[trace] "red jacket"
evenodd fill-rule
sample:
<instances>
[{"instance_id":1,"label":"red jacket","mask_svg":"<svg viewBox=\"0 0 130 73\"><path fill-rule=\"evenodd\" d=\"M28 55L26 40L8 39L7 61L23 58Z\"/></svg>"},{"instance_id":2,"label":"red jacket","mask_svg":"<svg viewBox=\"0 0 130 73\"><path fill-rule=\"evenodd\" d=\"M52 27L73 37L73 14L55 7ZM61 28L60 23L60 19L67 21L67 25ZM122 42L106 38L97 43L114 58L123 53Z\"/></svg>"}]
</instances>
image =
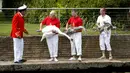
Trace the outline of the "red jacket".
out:
<instances>
[{"instance_id":1,"label":"red jacket","mask_svg":"<svg viewBox=\"0 0 130 73\"><path fill-rule=\"evenodd\" d=\"M14 16L12 20L12 28L10 36L13 38L17 38L16 34L22 38L23 38L23 32L27 30L25 29L24 28L24 19L21 13L19 12L17 12Z\"/></svg>"},{"instance_id":2,"label":"red jacket","mask_svg":"<svg viewBox=\"0 0 130 73\"><path fill-rule=\"evenodd\" d=\"M53 19L48 16L41 22L43 25L49 26L47 25L50 25L50 23L53 25L57 26L56 27L60 28L60 22L58 18L55 18Z\"/></svg>"},{"instance_id":3,"label":"red jacket","mask_svg":"<svg viewBox=\"0 0 130 73\"><path fill-rule=\"evenodd\" d=\"M83 25L83 21L82 20L79 16L75 17L72 16L72 18L71 16L67 23L70 25L72 26L70 27L78 27ZM82 31L81 29L80 32Z\"/></svg>"},{"instance_id":4,"label":"red jacket","mask_svg":"<svg viewBox=\"0 0 130 73\"><path fill-rule=\"evenodd\" d=\"M69 21L68 19L68 24L69 24L74 27L82 26L83 23L81 18L79 16L77 17L72 17L74 16L70 17Z\"/></svg>"}]
</instances>

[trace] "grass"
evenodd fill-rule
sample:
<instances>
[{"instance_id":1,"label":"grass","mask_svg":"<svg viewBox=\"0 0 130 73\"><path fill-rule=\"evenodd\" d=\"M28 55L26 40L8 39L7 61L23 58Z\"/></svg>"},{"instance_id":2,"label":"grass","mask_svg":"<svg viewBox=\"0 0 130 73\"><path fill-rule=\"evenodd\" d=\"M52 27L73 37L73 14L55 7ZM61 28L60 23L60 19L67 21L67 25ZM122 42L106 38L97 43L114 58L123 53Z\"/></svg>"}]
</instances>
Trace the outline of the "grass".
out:
<instances>
[{"instance_id":1,"label":"grass","mask_svg":"<svg viewBox=\"0 0 130 73\"><path fill-rule=\"evenodd\" d=\"M10 36L11 28L11 22L0 22L0 36ZM40 34L42 33L38 32L35 31L39 29L39 24L28 24L30 23L27 24L26 22L25 26L28 31L30 35L34 36L35 35L42 35ZM86 34L89 35L99 35L99 32L97 31L95 31L91 29L87 29L87 30ZM119 29L115 32L117 32L117 34L124 34L122 35L130 34L130 31L124 31ZM112 34L115 34L114 32L116 31L114 30L112 30ZM62 32L64 28L61 28ZM85 32L82 33L85 34ZM26 36L26 35L25 34L25 36Z\"/></svg>"},{"instance_id":2,"label":"grass","mask_svg":"<svg viewBox=\"0 0 130 73\"><path fill-rule=\"evenodd\" d=\"M5 24L1 23L0 26L0 36L10 36L11 28L11 23L7 23ZM39 35L39 33L35 31L39 29L39 24L25 24L25 27L28 31L30 35ZM26 35L25 34L25 36L26 36Z\"/></svg>"}]
</instances>

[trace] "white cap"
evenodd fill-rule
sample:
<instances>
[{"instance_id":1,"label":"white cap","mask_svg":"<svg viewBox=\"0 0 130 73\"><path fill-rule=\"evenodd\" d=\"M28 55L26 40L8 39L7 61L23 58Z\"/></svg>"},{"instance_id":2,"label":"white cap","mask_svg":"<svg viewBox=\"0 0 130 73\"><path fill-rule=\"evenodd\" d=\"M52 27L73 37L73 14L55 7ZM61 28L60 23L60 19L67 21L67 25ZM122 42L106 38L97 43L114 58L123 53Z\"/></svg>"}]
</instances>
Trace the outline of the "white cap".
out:
<instances>
[{"instance_id":1,"label":"white cap","mask_svg":"<svg viewBox=\"0 0 130 73\"><path fill-rule=\"evenodd\" d=\"M27 8L27 7L24 3L22 7L21 5L18 9L19 10L23 10Z\"/></svg>"},{"instance_id":2,"label":"white cap","mask_svg":"<svg viewBox=\"0 0 130 73\"><path fill-rule=\"evenodd\" d=\"M50 15L56 15L56 13L53 9L50 13Z\"/></svg>"}]
</instances>

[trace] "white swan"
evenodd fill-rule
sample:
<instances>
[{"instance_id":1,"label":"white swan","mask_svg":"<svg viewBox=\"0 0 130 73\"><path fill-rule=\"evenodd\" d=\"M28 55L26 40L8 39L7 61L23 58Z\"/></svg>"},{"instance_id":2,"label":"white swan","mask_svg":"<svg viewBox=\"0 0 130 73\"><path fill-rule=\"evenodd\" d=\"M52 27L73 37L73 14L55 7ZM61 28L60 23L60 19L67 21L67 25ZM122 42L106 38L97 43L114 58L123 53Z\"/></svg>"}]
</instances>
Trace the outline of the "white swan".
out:
<instances>
[{"instance_id":1,"label":"white swan","mask_svg":"<svg viewBox=\"0 0 130 73\"><path fill-rule=\"evenodd\" d=\"M42 36L41 40L42 42L45 37L50 37L56 34L57 33L65 36L71 41L72 41L71 37L70 37L65 33L61 32L59 28L58 28L54 25L47 25L49 26L45 26L42 30L43 35ZM53 33L54 30L56 33Z\"/></svg>"}]
</instances>

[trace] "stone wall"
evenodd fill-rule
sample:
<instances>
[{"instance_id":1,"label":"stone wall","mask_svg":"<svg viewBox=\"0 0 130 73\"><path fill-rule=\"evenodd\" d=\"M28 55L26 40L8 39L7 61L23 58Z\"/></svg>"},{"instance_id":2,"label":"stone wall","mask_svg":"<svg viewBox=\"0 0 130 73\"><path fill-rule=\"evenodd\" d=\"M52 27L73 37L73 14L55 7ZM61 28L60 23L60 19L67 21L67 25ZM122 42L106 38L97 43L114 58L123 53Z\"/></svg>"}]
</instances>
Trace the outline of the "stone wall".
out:
<instances>
[{"instance_id":1,"label":"stone wall","mask_svg":"<svg viewBox=\"0 0 130 73\"><path fill-rule=\"evenodd\" d=\"M45 38L42 43L41 41L40 43L41 36L30 36L28 37L24 37L25 46L24 51L24 58L29 59L40 59L49 58L49 54L47 44ZM130 35L112 35L111 39L111 43L113 56L115 58L130 58ZM86 58L97 58L101 56L101 53L99 47L99 36L93 36L87 35L89 36L82 36L82 48L83 56L81 57ZM8 37L5 37L1 36L0 39L0 60L13 60L13 45L12 38ZM63 36L59 36L59 50L58 55L59 57L57 58L68 58L72 55L69 54L71 53L70 48L70 44L69 40L65 37ZM108 55L107 51L106 54Z\"/></svg>"}]
</instances>

